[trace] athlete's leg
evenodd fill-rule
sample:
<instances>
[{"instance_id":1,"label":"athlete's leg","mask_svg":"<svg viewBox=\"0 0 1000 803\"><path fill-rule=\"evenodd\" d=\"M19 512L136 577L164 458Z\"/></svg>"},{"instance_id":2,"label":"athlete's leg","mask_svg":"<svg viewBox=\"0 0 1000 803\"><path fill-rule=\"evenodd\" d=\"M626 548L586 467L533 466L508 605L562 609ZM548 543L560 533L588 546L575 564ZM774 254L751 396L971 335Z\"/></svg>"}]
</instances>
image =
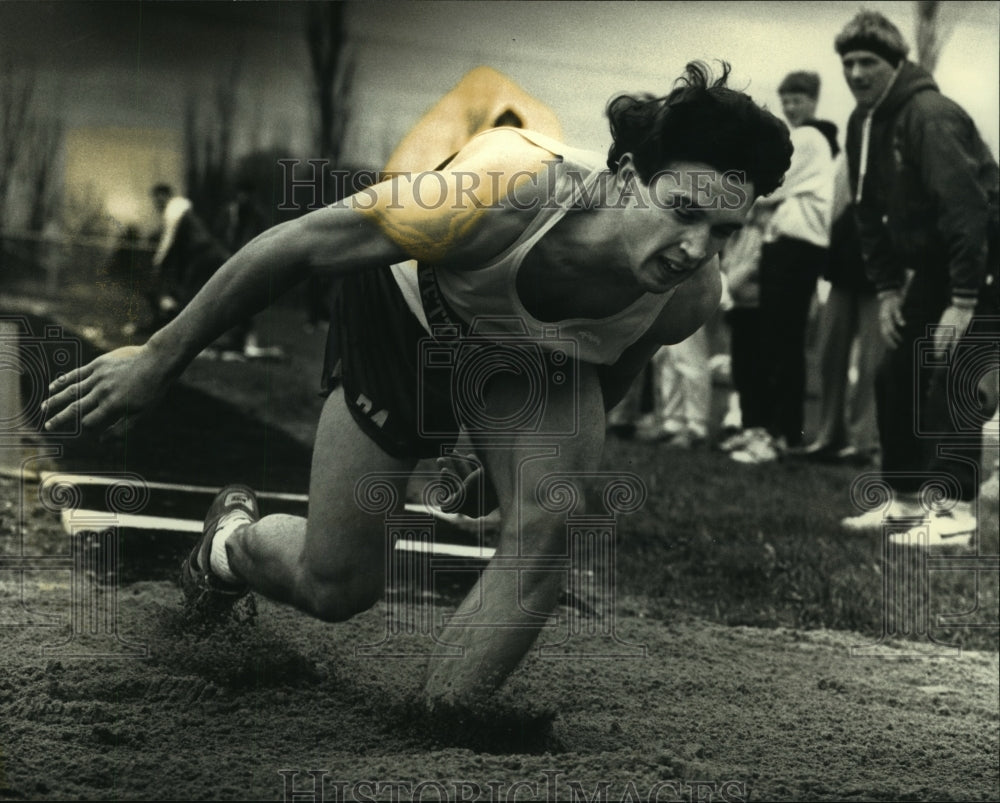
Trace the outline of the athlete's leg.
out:
<instances>
[{"instance_id":1,"label":"athlete's leg","mask_svg":"<svg viewBox=\"0 0 1000 803\"><path fill-rule=\"evenodd\" d=\"M564 570L531 571L505 566L505 561L515 555L542 558L567 555L565 514L545 511L534 494L542 478L551 472L592 471L598 467L604 436L603 402L595 368L580 364L580 390L570 387L550 387L542 432L566 432L571 424L579 433L571 438L546 439L537 435L524 436L513 446L499 446L485 434L473 435L477 454L482 459L500 500L501 532L496 555L457 611L458 621L447 625L439 635L442 643L463 647L463 657L434 656L431 661L425 691L430 703L476 699L498 687L530 649L547 617L555 609L566 577ZM510 385L498 383L488 390L488 403L499 419L519 408L522 399L513 399ZM540 443L558 444L556 452Z\"/></svg>"},{"instance_id":2,"label":"athlete's leg","mask_svg":"<svg viewBox=\"0 0 1000 803\"><path fill-rule=\"evenodd\" d=\"M271 515L236 531L226 544L230 564L235 574L263 596L291 604L312 615L330 621L342 621L372 606L384 592L385 534L383 514L365 513L355 501L355 488L359 478L371 472L394 472L404 475L395 483L400 506L404 503L406 478L416 461L392 458L361 431L344 404L341 389L336 389L326 401L321 416L315 442L310 483L308 519L286 515Z\"/></svg>"}]
</instances>

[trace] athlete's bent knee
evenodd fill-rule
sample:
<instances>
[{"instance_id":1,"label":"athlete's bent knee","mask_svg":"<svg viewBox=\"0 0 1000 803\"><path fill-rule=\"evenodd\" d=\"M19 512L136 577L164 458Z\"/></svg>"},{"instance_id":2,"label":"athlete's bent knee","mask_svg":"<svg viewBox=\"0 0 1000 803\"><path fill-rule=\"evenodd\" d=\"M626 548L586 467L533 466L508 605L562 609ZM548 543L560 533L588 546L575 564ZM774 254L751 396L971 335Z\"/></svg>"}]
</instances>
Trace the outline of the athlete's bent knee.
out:
<instances>
[{"instance_id":1,"label":"athlete's bent knee","mask_svg":"<svg viewBox=\"0 0 1000 803\"><path fill-rule=\"evenodd\" d=\"M328 622L340 622L345 621L371 608L381 597L384 589L373 582L346 577L340 578L328 575L319 576L309 572L305 578L299 607L318 619Z\"/></svg>"}]
</instances>

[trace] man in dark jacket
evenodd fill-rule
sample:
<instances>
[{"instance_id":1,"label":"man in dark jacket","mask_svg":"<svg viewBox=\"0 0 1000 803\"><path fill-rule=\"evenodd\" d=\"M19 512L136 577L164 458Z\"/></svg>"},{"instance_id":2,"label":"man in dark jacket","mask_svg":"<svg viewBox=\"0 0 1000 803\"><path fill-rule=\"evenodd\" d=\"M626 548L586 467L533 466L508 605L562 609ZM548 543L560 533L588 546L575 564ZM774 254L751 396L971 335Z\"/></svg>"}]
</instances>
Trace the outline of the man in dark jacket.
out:
<instances>
[{"instance_id":1,"label":"man in dark jacket","mask_svg":"<svg viewBox=\"0 0 1000 803\"><path fill-rule=\"evenodd\" d=\"M976 527L974 510L981 446L981 428L995 410L998 324L997 244L1000 170L965 110L941 94L929 73L904 58L909 50L896 26L877 12L860 12L834 40L857 107L848 122L847 151L851 185L867 272L878 290L880 327L888 347L877 381L878 420L883 455L882 472L895 495L889 517L925 514L916 495L922 488L938 500L925 523L930 545L969 544ZM849 530L882 525L882 510L844 520Z\"/></svg>"}]
</instances>

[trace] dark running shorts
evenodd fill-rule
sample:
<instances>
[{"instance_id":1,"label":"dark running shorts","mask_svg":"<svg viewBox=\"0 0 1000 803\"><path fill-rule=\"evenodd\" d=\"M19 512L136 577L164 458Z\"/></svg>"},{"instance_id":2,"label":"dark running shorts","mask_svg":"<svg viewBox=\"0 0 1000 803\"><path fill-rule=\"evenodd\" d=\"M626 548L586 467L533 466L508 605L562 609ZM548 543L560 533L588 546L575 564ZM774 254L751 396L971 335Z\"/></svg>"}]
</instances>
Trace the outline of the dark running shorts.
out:
<instances>
[{"instance_id":1,"label":"dark running shorts","mask_svg":"<svg viewBox=\"0 0 1000 803\"><path fill-rule=\"evenodd\" d=\"M343 279L333 293L332 314L327 343L321 388L325 396L339 385L343 386L346 405L362 431L388 454L398 458L423 458L440 456L442 447L454 443L458 430L450 399L450 385L442 373L419 371L421 343L425 349L430 337L409 308L398 287L390 269L362 270Z\"/></svg>"}]
</instances>

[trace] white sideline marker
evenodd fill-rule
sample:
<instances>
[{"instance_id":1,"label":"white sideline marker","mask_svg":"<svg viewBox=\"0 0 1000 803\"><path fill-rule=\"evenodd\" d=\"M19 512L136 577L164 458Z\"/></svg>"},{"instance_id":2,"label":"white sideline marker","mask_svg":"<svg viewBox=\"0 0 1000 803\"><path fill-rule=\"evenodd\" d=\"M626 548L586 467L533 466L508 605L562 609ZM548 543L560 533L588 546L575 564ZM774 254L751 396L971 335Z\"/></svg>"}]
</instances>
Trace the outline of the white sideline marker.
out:
<instances>
[{"instance_id":1,"label":"white sideline marker","mask_svg":"<svg viewBox=\"0 0 1000 803\"><path fill-rule=\"evenodd\" d=\"M196 520L82 509L63 509L60 515L64 531L70 533L75 529L82 531L91 528L106 526L179 533L202 533L204 523ZM484 561L491 560L495 552L494 548L444 543L427 543L401 539L396 542L395 549L403 551L429 553L437 556L473 559ZM53 472L40 472L39 477L43 483L63 481L80 485L112 485L122 481L113 477ZM464 522L475 521L461 514L446 513L438 509L419 503L406 503L405 508L408 512L429 514L437 519L450 522ZM150 489L189 493L217 494L218 488L158 482L144 482L144 486ZM274 492L257 493L258 498L307 503L308 495Z\"/></svg>"},{"instance_id":2,"label":"white sideline marker","mask_svg":"<svg viewBox=\"0 0 1000 803\"><path fill-rule=\"evenodd\" d=\"M81 485L113 485L124 481L113 477L43 471L38 474L41 482L65 480L66 482ZM143 485L147 488L157 490L165 490L186 493L203 493L213 495L217 494L221 488L149 481L144 480ZM258 492L258 498L307 503L308 495L277 492Z\"/></svg>"},{"instance_id":3,"label":"white sideline marker","mask_svg":"<svg viewBox=\"0 0 1000 803\"><path fill-rule=\"evenodd\" d=\"M112 485L122 481L111 477L43 471L39 473L40 480L44 483L51 481L56 482L61 480L80 485ZM421 503L405 503L405 509L410 512L428 514L439 520L456 523L471 522L476 521L462 514L446 512ZM218 494L219 488L149 481L143 481L144 487L156 490L164 490L185 493L203 493L213 495ZM258 498L293 502L308 503L308 495L298 494L278 492L254 492ZM149 526L145 529L169 529ZM168 521L182 521L173 519L164 519ZM139 517L152 519L156 517Z\"/></svg>"},{"instance_id":4,"label":"white sideline marker","mask_svg":"<svg viewBox=\"0 0 1000 803\"><path fill-rule=\"evenodd\" d=\"M62 510L61 517L64 530L68 533L75 528L82 532L103 527L117 527L148 530L157 530L181 533L202 533L203 522L193 520L119 513L115 514L104 511L80 510ZM399 538L394 546L398 550L411 552L430 553L437 556L469 558L487 561L493 557L495 550L491 548L439 543L431 544Z\"/></svg>"}]
</instances>

